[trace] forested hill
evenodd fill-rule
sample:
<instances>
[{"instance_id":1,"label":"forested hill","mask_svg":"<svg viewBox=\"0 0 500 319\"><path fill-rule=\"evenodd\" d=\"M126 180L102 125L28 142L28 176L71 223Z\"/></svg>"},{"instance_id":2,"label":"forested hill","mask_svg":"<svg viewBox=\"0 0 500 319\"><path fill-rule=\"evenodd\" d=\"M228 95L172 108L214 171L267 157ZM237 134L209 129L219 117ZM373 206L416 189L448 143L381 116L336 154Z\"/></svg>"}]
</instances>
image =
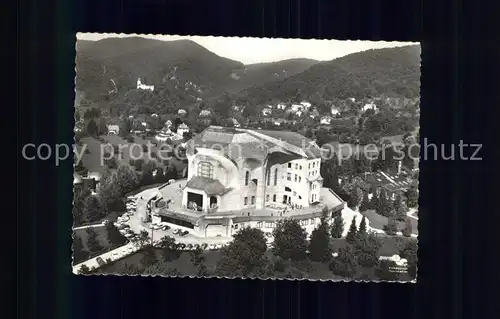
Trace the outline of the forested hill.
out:
<instances>
[{"instance_id":1,"label":"forested hill","mask_svg":"<svg viewBox=\"0 0 500 319\"><path fill-rule=\"evenodd\" d=\"M139 107L162 109L166 107L178 108L206 101L259 84L287 78L303 71L318 61L303 59L293 59L276 62L247 65L217 55L195 42L188 40L162 41L137 37L129 38L109 38L96 41L78 41L76 63L76 88L86 105L111 106L120 104L120 108ZM155 85L154 91L135 90L138 77L145 85Z\"/></svg>"},{"instance_id":2,"label":"forested hill","mask_svg":"<svg viewBox=\"0 0 500 319\"><path fill-rule=\"evenodd\" d=\"M307 99L311 99L315 101L330 101L336 99L373 97L382 95L406 97L411 98L419 96L420 82L420 45L411 45L400 47L369 50L348 55L331 61L318 63L300 73L283 80L263 84L240 91L235 97L239 102L260 104L273 101L289 101Z\"/></svg>"},{"instance_id":3,"label":"forested hill","mask_svg":"<svg viewBox=\"0 0 500 319\"><path fill-rule=\"evenodd\" d=\"M76 68L77 72L76 85L78 90L84 92L87 99L94 100L103 96L107 96L116 86L118 93L135 88L138 77L147 85L154 85L158 92L167 87L173 90L181 91L184 96L192 95L194 99L203 96L209 96L213 93L219 92L230 79L230 75L234 69L243 69L243 64L239 62L220 57L194 42L189 40L169 41L163 41L134 37L129 38L109 38L93 42L89 41L78 41L77 46Z\"/></svg>"}]
</instances>

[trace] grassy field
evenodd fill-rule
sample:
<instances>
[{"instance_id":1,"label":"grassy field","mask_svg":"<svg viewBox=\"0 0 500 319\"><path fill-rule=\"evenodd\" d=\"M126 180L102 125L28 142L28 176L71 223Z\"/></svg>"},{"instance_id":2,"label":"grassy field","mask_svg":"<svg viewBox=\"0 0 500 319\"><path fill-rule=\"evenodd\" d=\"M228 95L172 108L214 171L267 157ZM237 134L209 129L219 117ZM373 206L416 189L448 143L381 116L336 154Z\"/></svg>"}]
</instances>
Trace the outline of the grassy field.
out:
<instances>
[{"instance_id":1,"label":"grassy field","mask_svg":"<svg viewBox=\"0 0 500 319\"><path fill-rule=\"evenodd\" d=\"M100 226L90 228L97 233L97 238L100 244L103 249L100 251L91 251L87 244L88 238L87 229L77 229L73 231L73 235L75 239L79 237L82 241L84 251L90 254L89 258L90 257L94 256L103 252L111 250L120 246L115 243L109 242L107 236L107 231L105 226ZM84 260L75 260L75 264L81 262ZM123 240L126 241L126 239Z\"/></svg>"},{"instance_id":2,"label":"grassy field","mask_svg":"<svg viewBox=\"0 0 500 319\"><path fill-rule=\"evenodd\" d=\"M150 156L142 150L142 145L147 145L149 140L142 139L141 137L135 136L134 142L130 143L118 136L114 135L101 136L107 143L120 146L122 147L120 154L114 155L118 160L124 163L128 164L132 156L134 159L141 158L148 162ZM82 155L82 163L89 171L98 172L103 172L105 168L101 163L102 154L107 151L109 152L109 147L100 147L103 143L91 137L85 137L81 139L81 144L86 146L87 152ZM182 171L186 165L174 157L171 161L178 171ZM157 153L158 149L155 145L151 145L151 153ZM78 152L81 153L83 146L79 145L77 147Z\"/></svg>"},{"instance_id":3,"label":"grassy field","mask_svg":"<svg viewBox=\"0 0 500 319\"><path fill-rule=\"evenodd\" d=\"M384 225L387 225L389 219L385 217L378 214L373 210L369 210L362 213L369 221L371 227L383 230ZM412 233L418 235L418 220L417 220L413 218L408 218L411 222L412 226ZM398 231L402 231L405 227L405 223L403 222L397 222L398 224Z\"/></svg>"},{"instance_id":4,"label":"grassy field","mask_svg":"<svg viewBox=\"0 0 500 319\"><path fill-rule=\"evenodd\" d=\"M344 278L335 275L330 271L327 263L313 262L306 261L293 264L291 269L306 274L308 278L315 279L326 279L332 280ZM139 265L143 255L141 251L100 268L100 273L114 274L118 274L122 273L126 265ZM400 249L409 241L414 239L399 237L384 237L382 240L382 246L379 253L382 256L391 256L399 253ZM191 276L196 274L196 269L190 261L189 252L182 252L179 258L169 263L172 268L176 268L182 276ZM221 256L219 251L205 251L205 264L209 271L213 271L217 263ZM331 241L331 247L333 252L338 252L339 249L346 246L346 239L335 239ZM360 269L361 273L373 279L373 269ZM272 260L276 259L270 250L265 254ZM287 272L275 272L276 277L284 277ZM161 258L161 251L159 248L156 253L158 259Z\"/></svg>"}]
</instances>

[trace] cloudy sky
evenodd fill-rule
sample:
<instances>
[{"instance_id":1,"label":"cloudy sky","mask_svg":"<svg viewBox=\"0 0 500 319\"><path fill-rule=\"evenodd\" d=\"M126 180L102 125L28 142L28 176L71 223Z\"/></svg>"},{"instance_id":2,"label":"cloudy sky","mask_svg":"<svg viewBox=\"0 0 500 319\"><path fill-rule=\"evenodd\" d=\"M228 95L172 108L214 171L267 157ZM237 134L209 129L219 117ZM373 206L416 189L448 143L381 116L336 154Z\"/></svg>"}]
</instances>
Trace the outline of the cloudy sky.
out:
<instances>
[{"instance_id":1,"label":"cloudy sky","mask_svg":"<svg viewBox=\"0 0 500 319\"><path fill-rule=\"evenodd\" d=\"M263 62L270 62L293 58L308 58L323 61L327 61L353 53L372 49L402 46L412 44L418 44L409 42L355 41L324 40L282 39L256 38L220 37L212 37L165 35L139 35L142 37L166 41L185 39L194 41L220 56L248 64ZM138 35L86 33L77 33L77 39L94 41L111 37L119 37L140 36Z\"/></svg>"}]
</instances>

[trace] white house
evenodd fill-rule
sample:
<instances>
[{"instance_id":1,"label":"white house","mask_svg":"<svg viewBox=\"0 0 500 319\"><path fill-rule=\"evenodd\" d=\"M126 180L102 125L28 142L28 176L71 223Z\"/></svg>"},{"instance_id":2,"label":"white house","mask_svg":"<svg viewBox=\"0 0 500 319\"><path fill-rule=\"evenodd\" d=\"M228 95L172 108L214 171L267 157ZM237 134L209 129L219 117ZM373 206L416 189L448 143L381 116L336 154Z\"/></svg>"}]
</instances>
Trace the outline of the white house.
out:
<instances>
[{"instance_id":1,"label":"white house","mask_svg":"<svg viewBox=\"0 0 500 319\"><path fill-rule=\"evenodd\" d=\"M303 112L300 110L296 112L295 115L299 117L302 116Z\"/></svg>"},{"instance_id":2,"label":"white house","mask_svg":"<svg viewBox=\"0 0 500 319\"><path fill-rule=\"evenodd\" d=\"M362 111L365 112L370 109L376 112L377 111L377 107L374 103L370 102L372 103L368 103L363 106Z\"/></svg>"},{"instance_id":3,"label":"white house","mask_svg":"<svg viewBox=\"0 0 500 319\"><path fill-rule=\"evenodd\" d=\"M179 109L177 113L180 115L184 115L188 113L187 112L185 109Z\"/></svg>"},{"instance_id":4,"label":"white house","mask_svg":"<svg viewBox=\"0 0 500 319\"><path fill-rule=\"evenodd\" d=\"M108 134L113 135L118 135L119 133L119 125L107 125L108 130Z\"/></svg>"},{"instance_id":5,"label":"white house","mask_svg":"<svg viewBox=\"0 0 500 319\"><path fill-rule=\"evenodd\" d=\"M211 114L210 110L201 110L201 112L199 114L200 117L207 117L211 115Z\"/></svg>"},{"instance_id":6,"label":"white house","mask_svg":"<svg viewBox=\"0 0 500 319\"><path fill-rule=\"evenodd\" d=\"M331 115L335 117L339 115L340 115L340 111L337 107L333 106L331 108Z\"/></svg>"},{"instance_id":7,"label":"white house","mask_svg":"<svg viewBox=\"0 0 500 319\"><path fill-rule=\"evenodd\" d=\"M332 119L333 118L329 116L325 116L321 118L320 123L321 124L326 125L330 125Z\"/></svg>"},{"instance_id":8,"label":"white house","mask_svg":"<svg viewBox=\"0 0 500 319\"><path fill-rule=\"evenodd\" d=\"M263 110L262 108L262 112L261 110L263 116L267 116L271 114L272 113L272 109L268 108L264 108Z\"/></svg>"},{"instance_id":9,"label":"white house","mask_svg":"<svg viewBox=\"0 0 500 319\"><path fill-rule=\"evenodd\" d=\"M150 115L153 117L156 118L158 117L158 114L154 113Z\"/></svg>"},{"instance_id":10,"label":"white house","mask_svg":"<svg viewBox=\"0 0 500 319\"><path fill-rule=\"evenodd\" d=\"M299 104L292 104L291 106L291 110L292 112L296 112L303 109L304 108L303 105Z\"/></svg>"},{"instance_id":11,"label":"white house","mask_svg":"<svg viewBox=\"0 0 500 319\"><path fill-rule=\"evenodd\" d=\"M286 109L286 104L280 103L276 105L276 108L282 110Z\"/></svg>"},{"instance_id":12,"label":"white house","mask_svg":"<svg viewBox=\"0 0 500 319\"><path fill-rule=\"evenodd\" d=\"M177 133L178 135L183 136L183 134L189 132L189 128L185 123L181 123L177 128Z\"/></svg>"},{"instance_id":13,"label":"white house","mask_svg":"<svg viewBox=\"0 0 500 319\"><path fill-rule=\"evenodd\" d=\"M307 101L303 101L299 103L304 107L304 109L308 110L311 106L311 103Z\"/></svg>"},{"instance_id":14,"label":"white house","mask_svg":"<svg viewBox=\"0 0 500 319\"><path fill-rule=\"evenodd\" d=\"M147 85L142 83L140 78L138 78L137 82L137 86L136 88L141 90L145 90L154 91L154 85Z\"/></svg>"}]
</instances>

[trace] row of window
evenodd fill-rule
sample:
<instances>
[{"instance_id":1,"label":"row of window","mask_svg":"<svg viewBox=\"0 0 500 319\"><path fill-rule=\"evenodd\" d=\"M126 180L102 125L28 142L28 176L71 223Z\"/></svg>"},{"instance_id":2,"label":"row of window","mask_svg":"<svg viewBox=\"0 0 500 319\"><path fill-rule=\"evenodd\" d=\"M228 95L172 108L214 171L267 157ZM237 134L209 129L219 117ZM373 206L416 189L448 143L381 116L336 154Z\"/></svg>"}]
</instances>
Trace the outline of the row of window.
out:
<instances>
[{"instance_id":1,"label":"row of window","mask_svg":"<svg viewBox=\"0 0 500 319\"><path fill-rule=\"evenodd\" d=\"M255 205L255 196L251 196L251 205ZM244 197L244 205L247 206L248 204L248 197Z\"/></svg>"},{"instance_id":2,"label":"row of window","mask_svg":"<svg viewBox=\"0 0 500 319\"><path fill-rule=\"evenodd\" d=\"M318 170L313 170L315 171L310 171L309 174L309 176L314 176L318 174Z\"/></svg>"},{"instance_id":3,"label":"row of window","mask_svg":"<svg viewBox=\"0 0 500 319\"><path fill-rule=\"evenodd\" d=\"M257 228L262 228L264 226L266 228L275 228L275 223L273 222L258 222L257 224Z\"/></svg>"},{"instance_id":4,"label":"row of window","mask_svg":"<svg viewBox=\"0 0 500 319\"><path fill-rule=\"evenodd\" d=\"M295 165L295 169L298 170L302 170L302 166L296 163ZM288 163L288 168L292 168L293 163L292 165L292 163Z\"/></svg>"},{"instance_id":5,"label":"row of window","mask_svg":"<svg viewBox=\"0 0 500 319\"><path fill-rule=\"evenodd\" d=\"M296 174L294 174L294 182L301 182L301 176L300 176ZM291 173L287 173L287 179L288 181L292 181L292 175Z\"/></svg>"},{"instance_id":6,"label":"row of window","mask_svg":"<svg viewBox=\"0 0 500 319\"><path fill-rule=\"evenodd\" d=\"M205 177L211 179L213 179L213 166L211 163L207 162L200 162L198 163L197 172L197 176Z\"/></svg>"},{"instance_id":7,"label":"row of window","mask_svg":"<svg viewBox=\"0 0 500 319\"><path fill-rule=\"evenodd\" d=\"M274 186L277 186L278 174L278 170L279 169L275 168L274 173ZM268 169L267 174L267 186L270 186L271 177L271 173Z\"/></svg>"},{"instance_id":8,"label":"row of window","mask_svg":"<svg viewBox=\"0 0 500 319\"><path fill-rule=\"evenodd\" d=\"M313 169L314 168L317 166L319 167L320 166L320 162L311 162L313 163L309 163L308 168L311 169L311 165Z\"/></svg>"}]
</instances>

